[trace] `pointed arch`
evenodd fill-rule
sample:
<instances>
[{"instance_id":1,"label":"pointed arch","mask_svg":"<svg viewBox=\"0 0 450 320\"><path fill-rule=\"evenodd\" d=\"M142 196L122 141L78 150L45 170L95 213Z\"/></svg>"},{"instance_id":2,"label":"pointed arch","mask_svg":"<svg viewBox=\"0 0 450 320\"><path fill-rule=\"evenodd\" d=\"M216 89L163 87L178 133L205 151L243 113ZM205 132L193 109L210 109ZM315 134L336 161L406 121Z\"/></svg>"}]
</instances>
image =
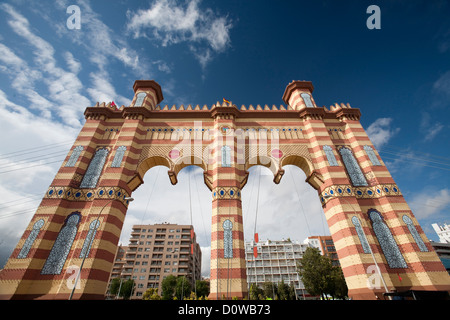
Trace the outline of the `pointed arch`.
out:
<instances>
[{"instance_id":1,"label":"pointed arch","mask_svg":"<svg viewBox=\"0 0 450 320\"><path fill-rule=\"evenodd\" d=\"M365 236L364 231L360 222L359 218L355 216L353 216L351 220L353 224L354 225L359 239L363 249L364 253L369 254L371 253L370 247L367 241Z\"/></svg>"},{"instance_id":2,"label":"pointed arch","mask_svg":"<svg viewBox=\"0 0 450 320\"><path fill-rule=\"evenodd\" d=\"M107 156L109 152L107 148L101 148L96 151L80 184L80 188L94 188L96 187L102 171L106 161Z\"/></svg>"},{"instance_id":3,"label":"pointed arch","mask_svg":"<svg viewBox=\"0 0 450 320\"><path fill-rule=\"evenodd\" d=\"M339 151L342 157L344 164L353 186L368 186L368 184L366 179L358 163L351 150L347 147L341 147Z\"/></svg>"},{"instance_id":4,"label":"pointed arch","mask_svg":"<svg viewBox=\"0 0 450 320\"><path fill-rule=\"evenodd\" d=\"M221 149L221 166L224 167L231 167L231 148L228 146L222 146Z\"/></svg>"},{"instance_id":5,"label":"pointed arch","mask_svg":"<svg viewBox=\"0 0 450 320\"><path fill-rule=\"evenodd\" d=\"M427 252L429 251L420 235L417 230L412 220L409 216L405 215L403 215L402 219L406 224L412 236L419 248L421 252Z\"/></svg>"},{"instance_id":6,"label":"pointed arch","mask_svg":"<svg viewBox=\"0 0 450 320\"><path fill-rule=\"evenodd\" d=\"M324 151L327 158L328 162L330 166L338 166L338 165L337 161L333 152L333 150L330 146L326 145L323 146L323 151Z\"/></svg>"},{"instance_id":7,"label":"pointed arch","mask_svg":"<svg viewBox=\"0 0 450 320\"><path fill-rule=\"evenodd\" d=\"M88 256L92 245L93 240L95 237L96 232L100 225L100 220L96 219L90 223L89 230L84 242L83 245L79 258L83 258Z\"/></svg>"},{"instance_id":8,"label":"pointed arch","mask_svg":"<svg viewBox=\"0 0 450 320\"><path fill-rule=\"evenodd\" d=\"M68 161L66 162L65 167L74 167L79 158L80 155L84 148L83 146L78 146L74 148Z\"/></svg>"},{"instance_id":9,"label":"pointed arch","mask_svg":"<svg viewBox=\"0 0 450 320\"><path fill-rule=\"evenodd\" d=\"M39 219L39 220L35 222L30 233L25 242L17 257L18 259L22 259L26 258L29 252L39 233L44 224L44 220L43 219Z\"/></svg>"},{"instance_id":10,"label":"pointed arch","mask_svg":"<svg viewBox=\"0 0 450 320\"><path fill-rule=\"evenodd\" d=\"M372 222L373 230L382 250L388 264L390 268L406 268L408 267L404 258L400 251L398 246L389 228L385 223L382 218L381 213L374 209L370 209L368 212L369 217Z\"/></svg>"},{"instance_id":11,"label":"pointed arch","mask_svg":"<svg viewBox=\"0 0 450 320\"><path fill-rule=\"evenodd\" d=\"M123 146L119 146L116 151L114 158L112 162L111 167L121 167L122 162L125 154L125 152L127 149L127 147Z\"/></svg>"},{"instance_id":12,"label":"pointed arch","mask_svg":"<svg viewBox=\"0 0 450 320\"><path fill-rule=\"evenodd\" d=\"M81 216L79 212L73 212L66 218L65 222L58 235L55 241L48 257L41 271L41 274L53 275L60 274L63 268L71 248L74 240L77 233L78 226Z\"/></svg>"},{"instance_id":13,"label":"pointed arch","mask_svg":"<svg viewBox=\"0 0 450 320\"><path fill-rule=\"evenodd\" d=\"M370 160L371 161L373 166L381 166L381 164L376 155L372 147L366 145L363 147Z\"/></svg>"}]
</instances>

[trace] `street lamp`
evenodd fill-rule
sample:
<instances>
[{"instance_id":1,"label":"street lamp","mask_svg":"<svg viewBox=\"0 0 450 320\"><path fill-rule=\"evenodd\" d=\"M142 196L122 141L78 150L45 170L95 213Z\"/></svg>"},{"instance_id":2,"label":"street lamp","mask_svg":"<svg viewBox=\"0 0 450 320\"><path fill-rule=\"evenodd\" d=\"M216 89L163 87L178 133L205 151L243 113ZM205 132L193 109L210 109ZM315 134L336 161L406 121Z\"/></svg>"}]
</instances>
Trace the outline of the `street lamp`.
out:
<instances>
[{"instance_id":1,"label":"street lamp","mask_svg":"<svg viewBox=\"0 0 450 320\"><path fill-rule=\"evenodd\" d=\"M73 295L76 288L76 286L81 274L81 271L83 267L85 260L89 252L90 251L88 249L85 253L76 278L75 281L73 288L69 297L69 300L72 300ZM101 214L105 207L113 201L118 199L110 199L102 208L99 212L97 216L97 222L98 224L99 220ZM89 249L91 248L92 243L94 239L94 237L93 235L89 241L89 245L86 247ZM133 201L135 199L131 197L124 197L123 199L129 202Z\"/></svg>"},{"instance_id":2,"label":"street lamp","mask_svg":"<svg viewBox=\"0 0 450 320\"><path fill-rule=\"evenodd\" d=\"M387 294L388 292L388 290L380 269L374 255L366 236L365 232L362 230L361 229L362 232L361 233L364 237L365 240L368 245L369 250L375 265L379 274L380 278L381 279L386 292ZM351 203L346 199L342 197L341 199L345 201L346 203L350 205L356 216L358 215L355 209ZM323 198L325 199L336 198L336 196L330 195L324 195Z\"/></svg>"}]
</instances>

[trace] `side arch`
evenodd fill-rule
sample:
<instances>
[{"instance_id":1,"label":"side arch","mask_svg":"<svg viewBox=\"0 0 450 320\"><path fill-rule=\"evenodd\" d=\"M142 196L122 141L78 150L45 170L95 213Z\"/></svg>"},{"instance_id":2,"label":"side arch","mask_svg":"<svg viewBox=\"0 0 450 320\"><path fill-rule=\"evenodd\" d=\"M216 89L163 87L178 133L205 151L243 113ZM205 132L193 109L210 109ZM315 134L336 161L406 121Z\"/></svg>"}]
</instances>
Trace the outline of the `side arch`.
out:
<instances>
[{"instance_id":1,"label":"side arch","mask_svg":"<svg viewBox=\"0 0 450 320\"><path fill-rule=\"evenodd\" d=\"M293 165L298 167L303 170L306 176L307 177L305 181L311 185L314 189L319 190L324 181L321 175L315 170L313 165L311 161L301 156L297 155L291 155L284 156L280 161L280 165L279 174L284 174L284 170L283 167L287 165Z\"/></svg>"},{"instance_id":2,"label":"side arch","mask_svg":"<svg viewBox=\"0 0 450 320\"><path fill-rule=\"evenodd\" d=\"M244 187L248 180L249 173L249 169L254 166L259 165L263 166L267 168L271 171L274 176L273 181L277 184L279 183L284 172L280 173L280 167L278 162L272 158L268 156L262 155L257 155L249 158L245 163L244 167L245 173L245 177L241 184L241 189Z\"/></svg>"},{"instance_id":3,"label":"side arch","mask_svg":"<svg viewBox=\"0 0 450 320\"><path fill-rule=\"evenodd\" d=\"M158 166L166 166L169 170L169 178L170 176L170 171L172 167L172 161L167 158L163 156L151 156L140 162L137 167L135 175L128 181L128 187L133 191L137 189L144 181L143 179L146 172L153 167Z\"/></svg>"},{"instance_id":4,"label":"side arch","mask_svg":"<svg viewBox=\"0 0 450 320\"><path fill-rule=\"evenodd\" d=\"M205 184L207 185L210 190L212 190L212 179L209 178L207 165L203 159L199 157L195 156L186 156L179 158L176 162L172 163L172 166L169 172L169 176L172 184L174 185L178 182L177 177L178 173L184 168L192 165L197 166L203 169L204 179Z\"/></svg>"}]
</instances>

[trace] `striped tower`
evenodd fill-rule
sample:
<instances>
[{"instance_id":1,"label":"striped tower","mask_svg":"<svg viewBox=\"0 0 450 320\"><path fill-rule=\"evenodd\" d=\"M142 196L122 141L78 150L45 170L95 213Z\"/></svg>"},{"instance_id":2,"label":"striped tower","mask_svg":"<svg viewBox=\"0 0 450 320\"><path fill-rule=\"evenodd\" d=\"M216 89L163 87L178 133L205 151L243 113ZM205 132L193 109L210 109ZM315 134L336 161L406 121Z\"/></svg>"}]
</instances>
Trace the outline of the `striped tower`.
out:
<instances>
[{"instance_id":1,"label":"striped tower","mask_svg":"<svg viewBox=\"0 0 450 320\"><path fill-rule=\"evenodd\" d=\"M311 95L313 88L309 82L292 82L286 89L284 100L300 113L304 128L303 132L308 141L310 153L315 170L321 181L316 187L323 205L325 214L349 290L349 297L356 299L383 299L382 294L393 289L399 292L410 290L450 291L450 277L443 266L387 169L360 123L360 111L343 104L331 106L329 110L317 108L313 100L301 99L303 92ZM354 182L350 177L356 169L355 165L361 168L360 182ZM353 167L345 163L343 159L352 155L356 161ZM314 104L311 108L305 107L310 103ZM326 153L331 153L329 159Z\"/></svg>"},{"instance_id":2,"label":"striped tower","mask_svg":"<svg viewBox=\"0 0 450 320\"><path fill-rule=\"evenodd\" d=\"M217 104L212 109L212 115L214 119L214 139L212 146L211 159L210 163L212 172L212 218L211 241L211 259L210 288L209 299L230 299L234 297L241 299L247 297L247 289L245 255L241 195L241 183L246 177L245 173L240 167L237 160L237 139L235 135L236 128L235 121L238 112L235 106L225 103L221 105Z\"/></svg>"},{"instance_id":3,"label":"striped tower","mask_svg":"<svg viewBox=\"0 0 450 320\"><path fill-rule=\"evenodd\" d=\"M115 105L102 103L85 109L86 122L74 144L46 193L34 216L0 275L0 299L68 299L71 295L77 274L82 264L80 278L71 299L104 299L105 289L108 280L129 201L127 199L133 190L127 183L133 178L140 151L138 126L144 118L135 111L146 112L162 100L162 94L158 84L152 81L136 81L134 88L136 92L134 104L139 92L147 92L141 107L131 110L118 109ZM90 164L97 164L94 170L89 171Z\"/></svg>"}]
</instances>

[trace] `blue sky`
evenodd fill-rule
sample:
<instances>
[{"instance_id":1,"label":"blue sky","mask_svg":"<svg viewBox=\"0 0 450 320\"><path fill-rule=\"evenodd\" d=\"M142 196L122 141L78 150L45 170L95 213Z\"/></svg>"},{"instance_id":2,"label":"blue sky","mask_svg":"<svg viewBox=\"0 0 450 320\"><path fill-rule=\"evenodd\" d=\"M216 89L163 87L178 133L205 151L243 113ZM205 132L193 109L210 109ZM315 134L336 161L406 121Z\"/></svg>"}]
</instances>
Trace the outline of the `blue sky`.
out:
<instances>
[{"instance_id":1,"label":"blue sky","mask_svg":"<svg viewBox=\"0 0 450 320\"><path fill-rule=\"evenodd\" d=\"M315 87L314 98L319 106L343 102L361 110L362 123L429 238L438 241L430 223L450 223L450 146L449 142L450 74L450 3L445 1L194 1L155 0L151 1L30 1L17 0L0 3L0 131L0 190L3 196L0 202L0 266L4 264L23 232L84 122L83 109L103 101L129 105L133 96L132 85L136 79L153 79L161 85L164 96L163 105L211 105L225 97L237 105L281 105L285 86L293 80L311 80ZM200 169L189 166L180 173L178 186L171 186L164 168L158 167L147 172L144 184L133 195L136 199L130 207L120 241L126 245L132 224L161 222L190 223L188 173L191 177L192 204L195 212L192 219L204 252L204 276L209 273L210 217L210 193L203 184ZM309 235L328 234L319 202L310 186L304 183L304 172L290 166L280 185L275 186L270 176L263 169L257 228L261 239L289 238L301 241ZM261 169L254 167L243 195L245 238L250 241L255 226L257 181ZM379 5L381 12L381 29L369 30L365 23L370 16L366 11L370 4ZM81 29L68 29L67 21L71 14L65 11L71 4L80 7ZM170 201L174 196L184 201Z\"/></svg>"}]
</instances>

